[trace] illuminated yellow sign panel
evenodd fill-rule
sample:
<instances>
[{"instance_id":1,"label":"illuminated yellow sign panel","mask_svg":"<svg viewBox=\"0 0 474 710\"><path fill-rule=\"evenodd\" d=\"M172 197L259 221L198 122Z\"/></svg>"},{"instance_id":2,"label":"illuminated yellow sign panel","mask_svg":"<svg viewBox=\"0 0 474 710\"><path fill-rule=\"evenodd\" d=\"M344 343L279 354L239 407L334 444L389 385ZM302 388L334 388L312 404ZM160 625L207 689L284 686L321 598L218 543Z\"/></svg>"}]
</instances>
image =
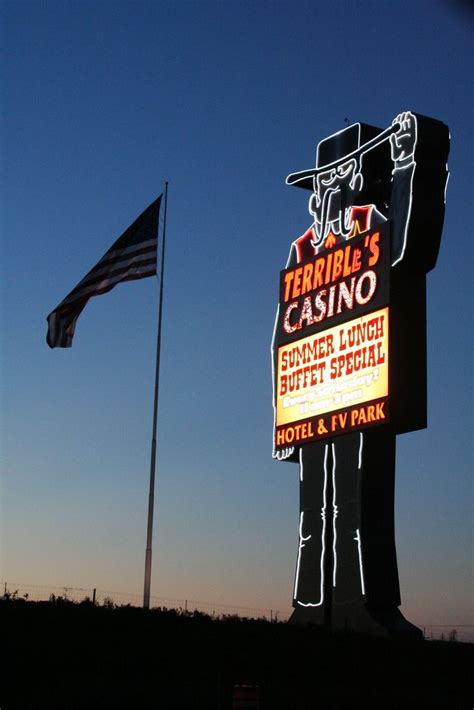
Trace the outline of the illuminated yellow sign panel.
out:
<instances>
[{"instance_id":1,"label":"illuminated yellow sign panel","mask_svg":"<svg viewBox=\"0 0 474 710\"><path fill-rule=\"evenodd\" d=\"M287 439L292 437L300 441L317 436L317 426L320 425L320 434L329 433L330 429L347 430L386 418L383 407L362 408L358 406L389 396L389 308L386 307L278 348L276 415L276 426L280 433L280 444L291 443ZM322 415L336 411L342 412L342 418L333 422ZM286 427L297 422L302 423L298 430L284 432ZM308 419L312 421L303 426L303 422Z\"/></svg>"}]
</instances>

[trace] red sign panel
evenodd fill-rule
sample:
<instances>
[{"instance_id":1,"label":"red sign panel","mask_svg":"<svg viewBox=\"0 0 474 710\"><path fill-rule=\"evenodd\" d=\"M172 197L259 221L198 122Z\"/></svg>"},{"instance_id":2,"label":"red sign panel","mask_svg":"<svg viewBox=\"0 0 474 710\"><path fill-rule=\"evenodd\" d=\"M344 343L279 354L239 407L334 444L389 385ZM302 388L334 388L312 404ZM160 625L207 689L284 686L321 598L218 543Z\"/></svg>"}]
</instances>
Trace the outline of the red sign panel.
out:
<instances>
[{"instance_id":1,"label":"red sign panel","mask_svg":"<svg viewBox=\"0 0 474 710\"><path fill-rule=\"evenodd\" d=\"M280 302L275 335L276 390L275 395L275 450L370 426L387 422L389 417L389 296L390 243L388 236L388 224L377 228L281 273Z\"/></svg>"}]
</instances>

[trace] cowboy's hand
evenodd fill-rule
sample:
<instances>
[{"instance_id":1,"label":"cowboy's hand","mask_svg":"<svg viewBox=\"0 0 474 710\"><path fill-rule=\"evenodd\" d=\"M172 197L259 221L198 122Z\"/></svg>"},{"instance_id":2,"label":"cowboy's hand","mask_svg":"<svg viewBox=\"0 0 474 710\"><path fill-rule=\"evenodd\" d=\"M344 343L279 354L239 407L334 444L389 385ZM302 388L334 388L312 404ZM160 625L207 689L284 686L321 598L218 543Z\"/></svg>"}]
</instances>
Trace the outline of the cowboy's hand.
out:
<instances>
[{"instance_id":1,"label":"cowboy's hand","mask_svg":"<svg viewBox=\"0 0 474 710\"><path fill-rule=\"evenodd\" d=\"M403 112L393 120L392 125L399 124L398 130L390 136L391 154L395 169L410 166L414 161L414 156L416 141L416 117L410 112Z\"/></svg>"},{"instance_id":2,"label":"cowboy's hand","mask_svg":"<svg viewBox=\"0 0 474 710\"><path fill-rule=\"evenodd\" d=\"M294 447L287 447L287 448L280 450L277 451L273 450L272 457L275 458L280 461L285 460L291 456L294 452Z\"/></svg>"}]
</instances>

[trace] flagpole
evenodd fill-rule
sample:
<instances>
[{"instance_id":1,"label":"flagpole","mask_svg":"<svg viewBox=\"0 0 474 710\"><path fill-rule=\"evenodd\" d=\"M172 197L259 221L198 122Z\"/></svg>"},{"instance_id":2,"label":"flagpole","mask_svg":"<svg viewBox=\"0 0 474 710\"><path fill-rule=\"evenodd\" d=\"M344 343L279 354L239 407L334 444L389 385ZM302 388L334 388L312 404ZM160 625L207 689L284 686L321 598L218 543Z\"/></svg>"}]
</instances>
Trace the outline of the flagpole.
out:
<instances>
[{"instance_id":1,"label":"flagpole","mask_svg":"<svg viewBox=\"0 0 474 710\"><path fill-rule=\"evenodd\" d=\"M152 561L152 546L155 480L156 460L156 447L159 381L160 367L161 334L162 316L164 272L165 249L167 206L168 182L165 182L164 199L164 211L162 245L162 253L160 275L160 287L156 355L153 420L149 488L147 531L144 584L143 607L148 609L150 605L151 571Z\"/></svg>"}]
</instances>

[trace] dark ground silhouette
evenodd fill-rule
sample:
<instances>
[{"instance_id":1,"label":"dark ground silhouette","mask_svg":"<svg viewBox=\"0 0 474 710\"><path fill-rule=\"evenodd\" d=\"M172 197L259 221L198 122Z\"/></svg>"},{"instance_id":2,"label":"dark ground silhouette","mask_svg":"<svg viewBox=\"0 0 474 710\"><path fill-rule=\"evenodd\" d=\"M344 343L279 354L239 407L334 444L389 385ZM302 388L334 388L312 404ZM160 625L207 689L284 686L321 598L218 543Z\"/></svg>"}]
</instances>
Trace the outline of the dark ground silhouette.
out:
<instances>
[{"instance_id":1,"label":"dark ground silhouette","mask_svg":"<svg viewBox=\"0 0 474 710\"><path fill-rule=\"evenodd\" d=\"M321 629L233 617L214 619L204 614L164 610L145 611L134 607L95 606L88 602L77 604L60 599L49 602L37 602L0 599L0 635L3 654L0 693L0 709L139 708L182 708L231 709L234 684L244 682L258 684L261 696L260 707L266 710L339 710L359 707L384 709L427 708L472 709L474 696L472 689L474 645L454 642L428 641L423 642L393 641L346 633L330 634Z\"/></svg>"}]
</instances>

